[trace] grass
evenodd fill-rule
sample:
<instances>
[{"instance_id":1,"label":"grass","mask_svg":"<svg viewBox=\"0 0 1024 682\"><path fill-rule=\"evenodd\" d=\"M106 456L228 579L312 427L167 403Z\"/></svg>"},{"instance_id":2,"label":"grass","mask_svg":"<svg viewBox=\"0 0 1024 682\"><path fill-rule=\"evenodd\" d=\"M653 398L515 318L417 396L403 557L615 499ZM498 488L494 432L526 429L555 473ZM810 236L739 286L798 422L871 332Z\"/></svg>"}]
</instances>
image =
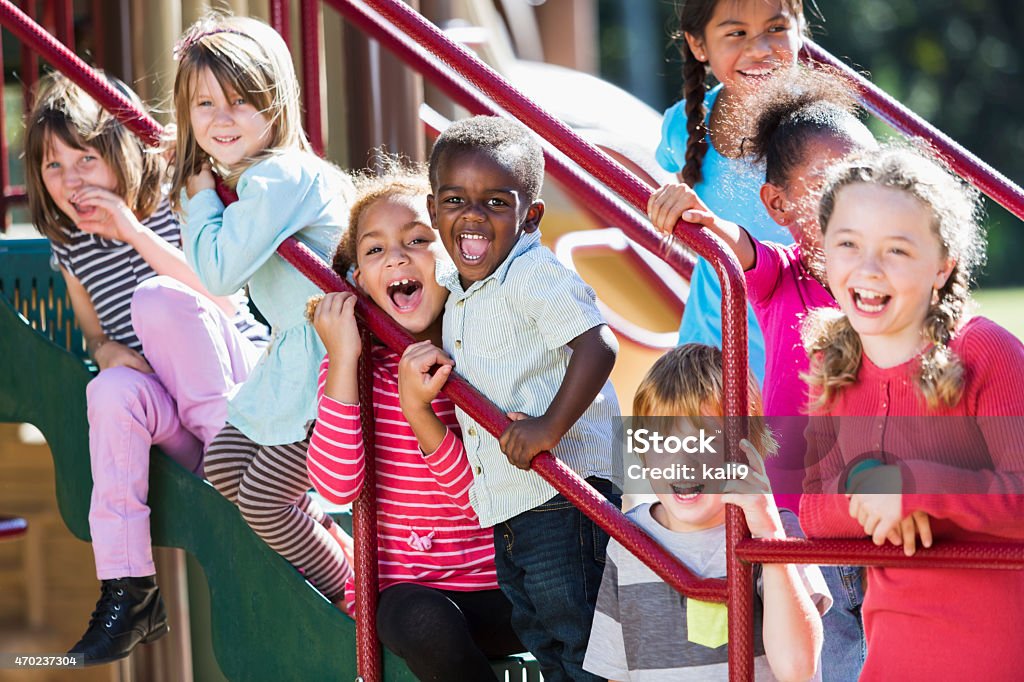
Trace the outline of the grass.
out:
<instances>
[{"instance_id":1,"label":"grass","mask_svg":"<svg viewBox=\"0 0 1024 682\"><path fill-rule=\"evenodd\" d=\"M1020 339L1024 340L1024 288L1009 288L1007 289L993 289L976 291L973 296L979 305L977 313L989 318L1011 331Z\"/></svg>"}]
</instances>

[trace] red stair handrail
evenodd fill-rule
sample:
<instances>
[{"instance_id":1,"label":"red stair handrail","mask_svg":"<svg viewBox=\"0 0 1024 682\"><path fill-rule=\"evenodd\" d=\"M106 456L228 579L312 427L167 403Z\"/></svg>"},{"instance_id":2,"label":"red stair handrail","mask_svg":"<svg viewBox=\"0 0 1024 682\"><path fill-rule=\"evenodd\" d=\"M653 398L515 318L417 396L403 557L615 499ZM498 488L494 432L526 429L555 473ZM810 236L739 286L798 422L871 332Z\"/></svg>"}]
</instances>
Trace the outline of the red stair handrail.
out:
<instances>
[{"instance_id":1,"label":"red stair handrail","mask_svg":"<svg viewBox=\"0 0 1024 682\"><path fill-rule=\"evenodd\" d=\"M847 78L859 91L864 105L869 111L899 132L928 142L934 151L943 158L958 175L966 179L980 191L1001 205L1018 218L1024 220L1024 190L944 133L929 123L856 71L813 42L806 40L801 56L804 60L833 68Z\"/></svg>"}]
</instances>

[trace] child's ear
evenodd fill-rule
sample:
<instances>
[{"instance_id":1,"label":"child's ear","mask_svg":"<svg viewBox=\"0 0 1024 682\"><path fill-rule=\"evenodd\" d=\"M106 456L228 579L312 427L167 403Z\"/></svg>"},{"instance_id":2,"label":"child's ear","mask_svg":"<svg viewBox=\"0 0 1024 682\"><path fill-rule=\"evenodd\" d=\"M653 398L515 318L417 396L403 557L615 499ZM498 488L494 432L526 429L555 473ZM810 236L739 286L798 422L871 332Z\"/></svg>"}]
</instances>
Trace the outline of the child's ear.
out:
<instances>
[{"instance_id":1,"label":"child's ear","mask_svg":"<svg viewBox=\"0 0 1024 682\"><path fill-rule=\"evenodd\" d=\"M365 291L361 281L361 271L357 266L352 272L352 280L360 290Z\"/></svg>"},{"instance_id":2,"label":"child's ear","mask_svg":"<svg viewBox=\"0 0 1024 682\"><path fill-rule=\"evenodd\" d=\"M684 32L684 37L691 52L698 61L703 63L707 61L707 57L705 47L705 41L691 33Z\"/></svg>"},{"instance_id":3,"label":"child's ear","mask_svg":"<svg viewBox=\"0 0 1024 682\"><path fill-rule=\"evenodd\" d=\"M789 227L795 219L790 211L789 203L782 189L771 183L765 182L760 189L760 198L770 217L779 225L785 227Z\"/></svg>"},{"instance_id":4,"label":"child's ear","mask_svg":"<svg viewBox=\"0 0 1024 682\"><path fill-rule=\"evenodd\" d=\"M531 233L539 229L539 225L544 214L545 206L543 201L537 200L529 207L525 218L522 224L522 232Z\"/></svg>"},{"instance_id":5,"label":"child's ear","mask_svg":"<svg viewBox=\"0 0 1024 682\"><path fill-rule=\"evenodd\" d=\"M435 196L432 193L427 195L426 201L428 214L430 218L431 225L435 230L437 229Z\"/></svg>"},{"instance_id":6,"label":"child's ear","mask_svg":"<svg viewBox=\"0 0 1024 682\"><path fill-rule=\"evenodd\" d=\"M934 287L937 290L942 288L946 283L956 265L956 261L952 258L946 258L943 263L942 267L936 276Z\"/></svg>"}]
</instances>

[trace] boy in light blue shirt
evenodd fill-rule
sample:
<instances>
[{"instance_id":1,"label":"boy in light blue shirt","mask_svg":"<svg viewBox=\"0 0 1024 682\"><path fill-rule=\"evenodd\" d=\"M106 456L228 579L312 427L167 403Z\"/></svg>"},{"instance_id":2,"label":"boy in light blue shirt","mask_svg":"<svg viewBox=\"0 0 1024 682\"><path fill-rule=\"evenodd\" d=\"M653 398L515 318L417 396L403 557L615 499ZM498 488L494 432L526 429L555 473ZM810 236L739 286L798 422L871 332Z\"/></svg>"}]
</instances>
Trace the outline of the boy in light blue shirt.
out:
<instances>
[{"instance_id":1,"label":"boy in light blue shirt","mask_svg":"<svg viewBox=\"0 0 1024 682\"><path fill-rule=\"evenodd\" d=\"M456 267L438 278L450 290L443 321L444 346L450 357L437 350L435 361L454 365L456 370L515 420L497 440L463 411L457 410L467 455L476 477L470 498L483 526L494 526L498 582L513 605L513 628L540 663L545 681L600 679L581 669L605 558L608 535L528 467L534 455L549 450L615 504L619 503L618 483L612 464L612 421L620 411L609 378L618 346L596 307L594 291L540 244L539 226L545 207L539 196L545 167L540 145L524 127L498 117L476 117L453 124L436 142L430 161L431 194L427 204L434 226Z\"/></svg>"}]
</instances>

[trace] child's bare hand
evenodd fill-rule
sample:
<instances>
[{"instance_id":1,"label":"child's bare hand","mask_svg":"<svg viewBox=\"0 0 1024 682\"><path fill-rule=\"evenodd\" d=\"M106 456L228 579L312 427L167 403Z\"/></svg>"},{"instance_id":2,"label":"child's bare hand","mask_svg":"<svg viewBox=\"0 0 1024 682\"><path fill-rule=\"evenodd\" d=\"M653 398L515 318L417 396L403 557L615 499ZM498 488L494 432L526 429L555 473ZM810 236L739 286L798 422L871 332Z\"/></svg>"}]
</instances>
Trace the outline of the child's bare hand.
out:
<instances>
[{"instance_id":1,"label":"child's bare hand","mask_svg":"<svg viewBox=\"0 0 1024 682\"><path fill-rule=\"evenodd\" d=\"M333 362L343 360L354 362L361 355L362 343L354 312L356 296L349 292L333 292L325 295L316 307L312 320L313 325Z\"/></svg>"},{"instance_id":2,"label":"child's bare hand","mask_svg":"<svg viewBox=\"0 0 1024 682\"><path fill-rule=\"evenodd\" d=\"M153 370L141 354L125 345L112 341L107 341L94 352L94 359L101 372L112 367L127 367L143 373L152 374Z\"/></svg>"},{"instance_id":3,"label":"child's bare hand","mask_svg":"<svg viewBox=\"0 0 1024 682\"><path fill-rule=\"evenodd\" d=\"M215 189L215 179L212 170L212 166L208 163L203 163L200 172L189 177L186 181L186 190L187 196L191 199L197 192L207 189Z\"/></svg>"},{"instance_id":4,"label":"child's bare hand","mask_svg":"<svg viewBox=\"0 0 1024 682\"><path fill-rule=\"evenodd\" d=\"M408 345L399 363L398 376L399 396L402 409L406 411L429 406L443 387L451 373L455 362L442 350L428 340ZM438 365L437 369L432 376L429 370Z\"/></svg>"},{"instance_id":5,"label":"child's bare hand","mask_svg":"<svg viewBox=\"0 0 1024 682\"><path fill-rule=\"evenodd\" d=\"M86 216L75 224L82 231L109 239L131 243L134 236L144 229L132 211L127 205L122 197L111 191L96 186L88 186L77 191L68 198L81 210L86 211ZM91 213L87 209L93 209Z\"/></svg>"},{"instance_id":6,"label":"child's bare hand","mask_svg":"<svg viewBox=\"0 0 1024 682\"><path fill-rule=\"evenodd\" d=\"M659 188L653 192L649 200L647 210L649 218L655 227L662 233L673 234L677 222L681 219L700 224L707 225L718 218L709 210L691 187L683 183L669 183Z\"/></svg>"},{"instance_id":7,"label":"child's bare hand","mask_svg":"<svg viewBox=\"0 0 1024 682\"><path fill-rule=\"evenodd\" d=\"M561 434L557 434L544 417L532 417L520 412L510 412L506 415L514 421L502 434L499 440L500 448L514 466L521 469L528 470L534 457L541 452L550 450L559 442Z\"/></svg>"},{"instance_id":8,"label":"child's bare hand","mask_svg":"<svg viewBox=\"0 0 1024 682\"><path fill-rule=\"evenodd\" d=\"M879 546L883 545L890 534L900 529L904 516L902 510L902 494L882 493L855 493L848 496L850 501L849 510L850 515L863 527L866 534L871 536L874 543Z\"/></svg>"},{"instance_id":9,"label":"child's bare hand","mask_svg":"<svg viewBox=\"0 0 1024 682\"><path fill-rule=\"evenodd\" d=\"M903 518L901 522L887 535L887 539L894 545L903 547L906 556L912 556L916 553L917 543L917 538L920 537L920 544L924 547L931 547L933 538L930 526L930 517L924 511L915 511Z\"/></svg>"},{"instance_id":10,"label":"child's bare hand","mask_svg":"<svg viewBox=\"0 0 1024 682\"><path fill-rule=\"evenodd\" d=\"M744 478L729 481L726 485L723 501L728 504L735 504L742 509L752 537L760 539L784 539L786 535L770 487L762 457L748 440L744 439L739 443L749 462L748 475Z\"/></svg>"}]
</instances>

